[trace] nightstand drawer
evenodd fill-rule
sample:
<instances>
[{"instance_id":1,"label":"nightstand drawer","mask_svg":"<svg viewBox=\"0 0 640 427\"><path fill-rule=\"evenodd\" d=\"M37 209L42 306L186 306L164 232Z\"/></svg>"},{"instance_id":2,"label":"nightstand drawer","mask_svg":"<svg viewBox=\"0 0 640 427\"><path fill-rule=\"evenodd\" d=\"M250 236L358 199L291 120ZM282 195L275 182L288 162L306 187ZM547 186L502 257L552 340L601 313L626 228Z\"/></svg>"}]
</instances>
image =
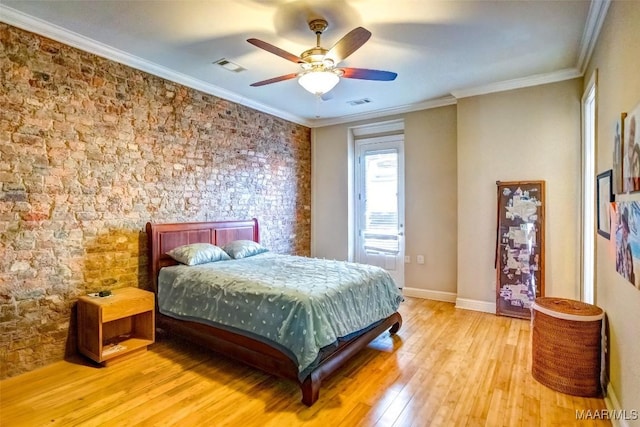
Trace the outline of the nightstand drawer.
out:
<instances>
[{"instance_id":1,"label":"nightstand drawer","mask_svg":"<svg viewBox=\"0 0 640 427\"><path fill-rule=\"evenodd\" d=\"M151 293L144 293L146 294L129 295L125 298L117 294L109 301L102 305L102 322L106 323L107 322L141 313L147 311L154 310L154 295Z\"/></svg>"}]
</instances>

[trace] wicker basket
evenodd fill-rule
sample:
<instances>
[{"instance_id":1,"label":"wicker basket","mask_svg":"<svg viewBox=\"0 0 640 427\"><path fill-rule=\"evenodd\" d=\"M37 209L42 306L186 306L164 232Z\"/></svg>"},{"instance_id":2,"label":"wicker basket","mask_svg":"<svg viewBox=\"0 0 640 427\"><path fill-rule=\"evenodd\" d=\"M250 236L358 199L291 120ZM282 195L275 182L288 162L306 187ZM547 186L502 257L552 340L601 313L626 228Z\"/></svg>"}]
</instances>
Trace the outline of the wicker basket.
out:
<instances>
[{"instance_id":1,"label":"wicker basket","mask_svg":"<svg viewBox=\"0 0 640 427\"><path fill-rule=\"evenodd\" d=\"M593 305L567 299L543 297L536 299L532 306L532 374L537 381L557 391L578 396L593 397L601 395L600 379L601 369L601 331L604 314L603 310Z\"/></svg>"}]
</instances>

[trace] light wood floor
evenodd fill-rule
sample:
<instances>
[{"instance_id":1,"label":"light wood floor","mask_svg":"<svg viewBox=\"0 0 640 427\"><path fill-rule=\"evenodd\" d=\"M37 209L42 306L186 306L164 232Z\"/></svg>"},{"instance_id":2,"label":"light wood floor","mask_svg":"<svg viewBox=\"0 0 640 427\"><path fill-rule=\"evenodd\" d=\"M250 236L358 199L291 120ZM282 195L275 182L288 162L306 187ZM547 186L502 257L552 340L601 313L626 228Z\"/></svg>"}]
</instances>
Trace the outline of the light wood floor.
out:
<instances>
[{"instance_id":1,"label":"light wood floor","mask_svg":"<svg viewBox=\"0 0 640 427\"><path fill-rule=\"evenodd\" d=\"M0 382L0 426L76 425L96 426L159 425L202 426L350 426L571 426L610 425L609 421L576 421L576 410L605 410L604 400L575 397L555 392L535 381L531 376L530 325L528 321L457 309L452 304L407 298L400 309L405 323L396 338L384 334L322 385L319 402L309 408L300 403L300 392L296 385L235 363L174 338L161 335L145 354L106 368L96 367L82 358L61 362Z\"/></svg>"}]
</instances>

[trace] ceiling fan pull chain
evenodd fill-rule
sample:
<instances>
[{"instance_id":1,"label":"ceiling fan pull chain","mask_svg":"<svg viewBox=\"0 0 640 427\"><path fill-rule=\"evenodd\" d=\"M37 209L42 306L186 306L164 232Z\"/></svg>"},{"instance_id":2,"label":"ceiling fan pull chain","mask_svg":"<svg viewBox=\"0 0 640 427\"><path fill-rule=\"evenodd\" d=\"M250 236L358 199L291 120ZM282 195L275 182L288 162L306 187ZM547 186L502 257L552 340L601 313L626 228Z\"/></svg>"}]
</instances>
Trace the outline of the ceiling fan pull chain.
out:
<instances>
[{"instance_id":1,"label":"ceiling fan pull chain","mask_svg":"<svg viewBox=\"0 0 640 427\"><path fill-rule=\"evenodd\" d=\"M322 99L320 94L316 94L315 97L316 98L315 105L315 115L316 119L319 119L321 117L320 114L320 108Z\"/></svg>"}]
</instances>

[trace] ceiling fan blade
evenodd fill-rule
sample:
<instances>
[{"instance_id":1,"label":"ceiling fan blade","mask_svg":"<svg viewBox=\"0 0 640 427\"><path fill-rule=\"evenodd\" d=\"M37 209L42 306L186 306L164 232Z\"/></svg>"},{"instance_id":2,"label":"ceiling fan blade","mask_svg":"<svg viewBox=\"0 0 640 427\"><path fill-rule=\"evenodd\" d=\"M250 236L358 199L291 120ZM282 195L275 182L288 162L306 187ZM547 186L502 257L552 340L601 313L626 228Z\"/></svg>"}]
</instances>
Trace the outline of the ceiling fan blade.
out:
<instances>
[{"instance_id":1,"label":"ceiling fan blade","mask_svg":"<svg viewBox=\"0 0 640 427\"><path fill-rule=\"evenodd\" d=\"M397 73L387 71L367 69L357 68L340 68L343 72L342 77L346 78L357 79L369 80L386 81L393 81L397 77Z\"/></svg>"},{"instance_id":2,"label":"ceiling fan blade","mask_svg":"<svg viewBox=\"0 0 640 427\"><path fill-rule=\"evenodd\" d=\"M286 80L292 79L298 76L298 74L296 73L292 73L290 74L284 75L261 81L252 84L249 86L256 87L261 86L278 82Z\"/></svg>"},{"instance_id":3,"label":"ceiling fan blade","mask_svg":"<svg viewBox=\"0 0 640 427\"><path fill-rule=\"evenodd\" d=\"M371 32L362 27L358 27L347 34L332 47L327 54L326 57L332 59L335 64L341 62L367 42L371 36Z\"/></svg>"},{"instance_id":4,"label":"ceiling fan blade","mask_svg":"<svg viewBox=\"0 0 640 427\"><path fill-rule=\"evenodd\" d=\"M255 46L295 63L300 63L304 62L301 58L271 44L255 38L251 38L246 41Z\"/></svg>"}]
</instances>

